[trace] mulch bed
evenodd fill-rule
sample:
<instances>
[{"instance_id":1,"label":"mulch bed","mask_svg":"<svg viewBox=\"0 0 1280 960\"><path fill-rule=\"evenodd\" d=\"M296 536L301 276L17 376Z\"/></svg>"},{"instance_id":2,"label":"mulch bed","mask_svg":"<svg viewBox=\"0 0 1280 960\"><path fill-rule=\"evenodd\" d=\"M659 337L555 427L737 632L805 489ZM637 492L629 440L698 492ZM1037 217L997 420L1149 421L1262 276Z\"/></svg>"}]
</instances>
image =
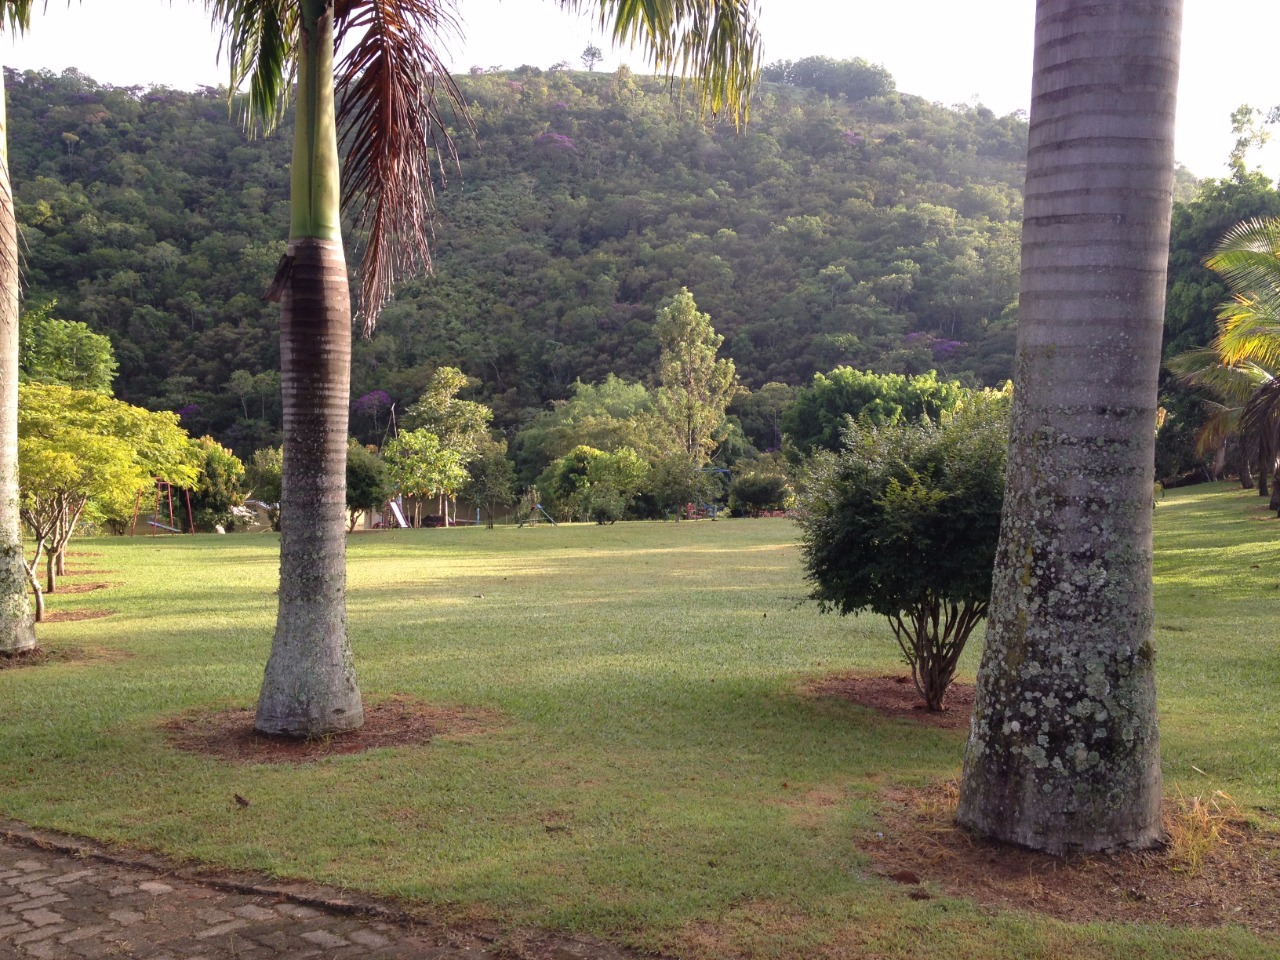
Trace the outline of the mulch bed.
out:
<instances>
[{"instance_id":1,"label":"mulch bed","mask_svg":"<svg viewBox=\"0 0 1280 960\"><path fill-rule=\"evenodd\" d=\"M967 729L973 708L975 691L972 684L954 682L949 686L943 712L932 712L927 709L910 676L895 675L871 676L854 673L841 673L810 682L804 689L808 695L840 698L871 709L885 716L907 719L926 725L948 729Z\"/></svg>"},{"instance_id":2,"label":"mulch bed","mask_svg":"<svg viewBox=\"0 0 1280 960\"><path fill-rule=\"evenodd\" d=\"M357 753L377 748L428 743L437 737L453 737L486 732L497 727L501 719L498 714L486 710L439 707L400 698L366 705L364 725L357 730L306 740L264 735L253 730L254 711L247 709L194 713L166 722L163 726L172 745L186 751L248 764L282 764L314 762L330 756Z\"/></svg>"},{"instance_id":3,"label":"mulch bed","mask_svg":"<svg viewBox=\"0 0 1280 960\"><path fill-rule=\"evenodd\" d=\"M976 839L954 824L958 786L952 782L915 790L893 789L887 793L882 828L861 840L860 846L871 855L876 873L910 887L913 899L930 899L937 890L993 908L1024 910L1075 922L1110 921L1204 927L1236 923L1262 935L1280 936L1280 821L1248 822L1237 812L1222 817L1222 836L1210 845L1200 865L1187 864L1174 847L1142 852L1060 858ZM1165 822L1172 826L1181 814L1176 802L1166 802Z\"/></svg>"}]
</instances>

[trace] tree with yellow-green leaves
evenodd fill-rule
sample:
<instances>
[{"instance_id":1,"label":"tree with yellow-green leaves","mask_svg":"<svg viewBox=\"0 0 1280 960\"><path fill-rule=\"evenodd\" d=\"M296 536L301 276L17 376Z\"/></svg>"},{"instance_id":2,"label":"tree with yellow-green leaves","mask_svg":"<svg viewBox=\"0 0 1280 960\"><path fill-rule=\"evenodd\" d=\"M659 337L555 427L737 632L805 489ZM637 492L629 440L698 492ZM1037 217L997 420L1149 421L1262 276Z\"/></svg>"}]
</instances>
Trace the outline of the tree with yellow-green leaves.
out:
<instances>
[{"instance_id":1,"label":"tree with yellow-green leaves","mask_svg":"<svg viewBox=\"0 0 1280 960\"><path fill-rule=\"evenodd\" d=\"M157 479L189 488L199 476L200 449L179 425L176 413L146 411L100 393L51 384L28 383L19 386L18 447L21 518L35 538L35 554L24 566L36 599L36 621L43 616L43 597L37 576L40 559L46 559L48 591L55 591L57 563L78 523L85 520L125 519L132 515L139 493L151 489Z\"/></svg>"}]
</instances>

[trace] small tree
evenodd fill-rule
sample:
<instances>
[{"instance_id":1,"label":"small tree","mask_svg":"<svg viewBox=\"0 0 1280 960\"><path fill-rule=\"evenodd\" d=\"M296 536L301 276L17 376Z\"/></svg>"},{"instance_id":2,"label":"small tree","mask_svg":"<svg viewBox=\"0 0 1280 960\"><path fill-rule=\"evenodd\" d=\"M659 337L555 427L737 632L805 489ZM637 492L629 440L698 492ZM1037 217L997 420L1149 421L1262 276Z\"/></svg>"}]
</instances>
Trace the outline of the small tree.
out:
<instances>
[{"instance_id":1,"label":"small tree","mask_svg":"<svg viewBox=\"0 0 1280 960\"><path fill-rule=\"evenodd\" d=\"M189 492L191 512L189 522L198 532L213 532L218 525L228 529L233 523L235 509L244 503L243 483L245 475L244 465L232 452L206 435L196 440L200 459L199 476ZM186 503L181 506L185 514Z\"/></svg>"},{"instance_id":2,"label":"small tree","mask_svg":"<svg viewBox=\"0 0 1280 960\"><path fill-rule=\"evenodd\" d=\"M540 478L539 485L556 513L568 520L590 519L602 524L621 519L627 507L644 482L649 470L648 464L633 450L626 448L610 453L585 446L579 446L550 466Z\"/></svg>"},{"instance_id":3,"label":"small tree","mask_svg":"<svg viewBox=\"0 0 1280 960\"><path fill-rule=\"evenodd\" d=\"M493 529L495 510L515 503L516 477L514 466L507 455L507 446L505 440L495 441L487 441L481 445L475 457L467 466L468 479L463 489L463 496L483 509L486 515L488 528Z\"/></svg>"},{"instance_id":4,"label":"small tree","mask_svg":"<svg viewBox=\"0 0 1280 960\"><path fill-rule=\"evenodd\" d=\"M246 469L246 482L254 498L266 505L269 523L274 531L280 532L283 458L283 449L279 447L273 448L259 448L253 455Z\"/></svg>"},{"instance_id":5,"label":"small tree","mask_svg":"<svg viewBox=\"0 0 1280 960\"><path fill-rule=\"evenodd\" d=\"M733 360L716 358L724 337L714 332L709 315L698 311L693 297L686 288L658 310L653 332L661 345L659 372L660 385L656 393L657 418L665 427L673 450L687 454L697 469L703 466L712 458L725 423L727 407L740 389Z\"/></svg>"},{"instance_id":6,"label":"small tree","mask_svg":"<svg viewBox=\"0 0 1280 960\"><path fill-rule=\"evenodd\" d=\"M43 603L38 581L38 567L42 554L47 557L48 590L53 591L58 560L81 518L106 519L131 515L139 492L152 486L155 477L187 488L196 481L200 452L179 425L177 414L142 410L100 393L47 384L28 383L19 388L18 451L22 519L35 536L35 555L26 568L36 599L36 620L41 618Z\"/></svg>"},{"instance_id":7,"label":"small tree","mask_svg":"<svg viewBox=\"0 0 1280 960\"><path fill-rule=\"evenodd\" d=\"M970 633L987 612L1002 502L1010 391L1001 392L969 393L953 411L941 414L939 421L899 422L876 426L865 419L849 428L840 454L818 453L808 465L799 513L805 569L821 608L847 614L869 609L888 618L917 688L931 711L943 710L946 691Z\"/></svg>"},{"instance_id":8,"label":"small tree","mask_svg":"<svg viewBox=\"0 0 1280 960\"><path fill-rule=\"evenodd\" d=\"M431 495L452 496L467 480L462 456L456 451L445 447L437 436L428 429L403 431L384 447L383 455L390 477L400 492L416 498L415 515L415 526L420 525L422 499Z\"/></svg>"},{"instance_id":9,"label":"small tree","mask_svg":"<svg viewBox=\"0 0 1280 960\"><path fill-rule=\"evenodd\" d=\"M764 511L784 509L793 496L786 476L776 472L752 470L736 477L731 484L729 496L729 508L734 513L757 517Z\"/></svg>"},{"instance_id":10,"label":"small tree","mask_svg":"<svg viewBox=\"0 0 1280 960\"><path fill-rule=\"evenodd\" d=\"M346 469L346 502L348 513L348 532L354 531L356 522L361 512L382 507L394 492L386 466L376 451L359 443L354 437L349 440Z\"/></svg>"},{"instance_id":11,"label":"small tree","mask_svg":"<svg viewBox=\"0 0 1280 960\"><path fill-rule=\"evenodd\" d=\"M593 73L595 65L599 63L603 58L603 54L600 48L593 44L589 43L585 48L581 55L581 61L588 70Z\"/></svg>"}]
</instances>

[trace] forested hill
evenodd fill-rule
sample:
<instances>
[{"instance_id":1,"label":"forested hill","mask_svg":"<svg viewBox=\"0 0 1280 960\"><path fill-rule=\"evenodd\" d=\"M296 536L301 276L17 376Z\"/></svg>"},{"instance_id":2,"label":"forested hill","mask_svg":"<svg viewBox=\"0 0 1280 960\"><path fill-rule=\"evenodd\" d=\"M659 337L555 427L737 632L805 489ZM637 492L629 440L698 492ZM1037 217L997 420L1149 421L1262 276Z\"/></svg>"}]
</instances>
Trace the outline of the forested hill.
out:
<instances>
[{"instance_id":1,"label":"forested hill","mask_svg":"<svg viewBox=\"0 0 1280 960\"><path fill-rule=\"evenodd\" d=\"M656 305L684 285L711 316L746 385L804 381L841 363L883 371L941 371L990 384L1010 375L1025 123L976 106L944 107L893 91L887 77L869 91L823 95L799 76L764 84L745 130L700 121L676 90L636 75L522 70L459 78L478 131L458 136L462 162L442 192L434 275L405 284L384 314L376 337L356 345L353 397L381 388L402 405L414 401L437 364L456 364L481 383L476 396L494 404L499 424L510 428L581 380L651 377L658 351L651 330ZM288 131L249 140L229 113L223 92L106 87L76 73L8 73L10 157L24 239L28 301L58 298L57 314L111 335L120 361L119 396L155 408L180 409L193 432L211 432L243 453L275 436L277 421L275 307L260 301L286 237Z\"/></svg>"}]
</instances>

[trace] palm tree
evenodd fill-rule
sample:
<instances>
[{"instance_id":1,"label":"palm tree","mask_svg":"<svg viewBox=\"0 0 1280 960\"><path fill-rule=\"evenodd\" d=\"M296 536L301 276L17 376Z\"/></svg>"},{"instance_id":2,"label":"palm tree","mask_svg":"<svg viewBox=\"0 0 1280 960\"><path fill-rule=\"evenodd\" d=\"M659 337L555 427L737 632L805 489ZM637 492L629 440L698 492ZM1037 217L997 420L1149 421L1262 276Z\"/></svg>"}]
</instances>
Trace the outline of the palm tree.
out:
<instances>
[{"instance_id":1,"label":"palm tree","mask_svg":"<svg viewBox=\"0 0 1280 960\"><path fill-rule=\"evenodd\" d=\"M0 73L0 653L9 654L34 649L36 644L33 616L28 598L20 528L17 456L19 265L15 210L7 154L7 122L4 103L3 77ZM21 31L29 28L32 0L4 0L0 5L0 27Z\"/></svg>"},{"instance_id":2,"label":"palm tree","mask_svg":"<svg viewBox=\"0 0 1280 960\"><path fill-rule=\"evenodd\" d=\"M361 300L366 329L371 329L398 273L430 265L427 238L434 177L457 158L440 110L449 102L465 117L461 96L434 50L440 32L456 28L453 0L204 0L223 33L223 49L230 59L233 89L248 84L250 114L268 126L278 119L291 76L297 76L297 107L291 185L290 241L268 295L280 299L284 448L280 588L277 628L257 710L258 731L291 736L315 736L359 727L364 716L347 633L345 598L344 486L349 394L351 317L340 225L341 200L358 202L356 221L366 228ZM660 69L701 80L700 103L742 117L758 68L758 39L749 0L599 0L593 6L616 40L638 42ZM347 153L339 184L339 128ZM335 41L349 50L335 72ZM560 0L568 10L589 6L582 0ZM342 110L335 112L335 90L342 92Z\"/></svg>"},{"instance_id":3,"label":"palm tree","mask_svg":"<svg viewBox=\"0 0 1280 960\"><path fill-rule=\"evenodd\" d=\"M1173 138L1182 0L1036 0L1036 42L1023 229L1019 339L1006 492L985 649L967 750L957 819L982 835L1054 853L1149 846L1159 841L1161 788L1152 647L1151 506L1157 390L1173 180Z\"/></svg>"},{"instance_id":4,"label":"palm tree","mask_svg":"<svg viewBox=\"0 0 1280 960\"><path fill-rule=\"evenodd\" d=\"M1203 387L1218 398L1202 434L1203 447L1219 436L1240 435L1242 446L1257 450L1260 494L1266 495L1267 481L1272 479L1270 508L1280 510L1280 483L1275 482L1280 436L1277 431L1280 363L1280 218L1262 218L1243 222L1230 229L1205 262L1208 267L1221 275L1234 295L1219 311L1215 338L1210 346L1189 350L1171 359L1166 365L1186 383ZM1242 458L1242 481L1248 469L1247 459Z\"/></svg>"}]
</instances>

